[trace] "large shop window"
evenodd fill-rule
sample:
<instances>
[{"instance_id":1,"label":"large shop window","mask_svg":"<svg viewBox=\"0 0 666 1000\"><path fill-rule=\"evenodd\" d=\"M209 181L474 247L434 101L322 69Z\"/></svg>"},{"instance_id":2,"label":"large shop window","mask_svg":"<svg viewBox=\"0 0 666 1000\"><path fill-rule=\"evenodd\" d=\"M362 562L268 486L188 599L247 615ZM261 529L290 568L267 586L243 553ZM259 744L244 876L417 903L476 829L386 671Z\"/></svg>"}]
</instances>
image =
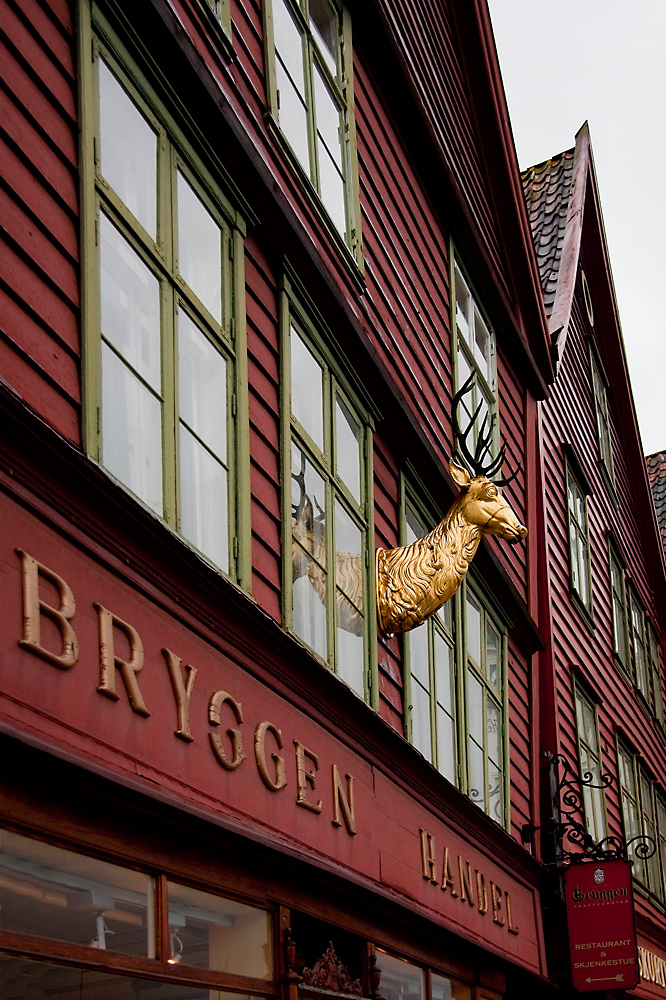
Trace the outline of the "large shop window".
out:
<instances>
[{"instance_id":1,"label":"large shop window","mask_svg":"<svg viewBox=\"0 0 666 1000\"><path fill-rule=\"evenodd\" d=\"M275 996L272 944L272 914L267 910L167 881L164 876L137 872L5 831L0 831L0 996L40 1000L45 996L57 996L67 1000L93 1000L106 995L117 1000L158 997L168 1000L210 999L224 992L229 999L251 996ZM177 964L183 985L171 986L165 982ZM3 945L15 954L2 954Z\"/></svg>"},{"instance_id":2,"label":"large shop window","mask_svg":"<svg viewBox=\"0 0 666 1000\"><path fill-rule=\"evenodd\" d=\"M271 116L277 127L277 134L286 140L287 147L307 180L308 187L318 197L334 227L360 263L360 209L358 197L352 80L352 61L351 38L348 13L333 0L265 0L265 23L268 103Z\"/></svg>"},{"instance_id":3,"label":"large shop window","mask_svg":"<svg viewBox=\"0 0 666 1000\"><path fill-rule=\"evenodd\" d=\"M457 393L469 382L469 388L461 400L459 421L463 429L474 419L470 442L472 449L476 444L480 433L491 437L491 451L496 453L498 445L496 347L494 334L484 317L460 268L458 261L453 261L453 292L452 296L454 343L454 388Z\"/></svg>"},{"instance_id":4,"label":"large shop window","mask_svg":"<svg viewBox=\"0 0 666 1000\"><path fill-rule=\"evenodd\" d=\"M506 752L506 630L468 576L458 593L422 626L404 635L407 730L410 741L441 773L468 795L490 816L504 826L507 820L505 785L507 771ZM426 534L436 519L427 516L409 487L405 485L403 537L407 544Z\"/></svg>"},{"instance_id":5,"label":"large shop window","mask_svg":"<svg viewBox=\"0 0 666 1000\"><path fill-rule=\"evenodd\" d=\"M576 717L576 731L580 773L589 776L592 784L583 786L584 817L587 831L597 843L607 836L607 821L605 803L605 790L602 784L603 771L596 704L579 681L575 679L574 686Z\"/></svg>"},{"instance_id":6,"label":"large shop window","mask_svg":"<svg viewBox=\"0 0 666 1000\"><path fill-rule=\"evenodd\" d=\"M381 970L380 991L385 1000L403 1000L408 997L412 1000L472 1000L473 994L472 987L461 980L423 968L377 948L377 965Z\"/></svg>"},{"instance_id":7,"label":"large shop window","mask_svg":"<svg viewBox=\"0 0 666 1000\"><path fill-rule=\"evenodd\" d=\"M290 485L291 518L284 550L291 553L291 560L285 560L285 623L361 697L371 698L370 646L375 630L374 604L370 599L370 580L371 452L371 433L367 417L353 393L342 384L333 359L316 336L315 327L287 294L283 296L283 322L284 390L287 397L283 411L290 416L285 428L285 459L284 482Z\"/></svg>"},{"instance_id":8,"label":"large shop window","mask_svg":"<svg viewBox=\"0 0 666 1000\"><path fill-rule=\"evenodd\" d=\"M219 569L237 580L239 535L237 515L239 399L244 397L239 370L244 350L244 324L236 321L237 288L242 280L242 224L221 190L212 163L204 164L129 58L120 59L106 44L94 40L92 63L85 66L83 100L88 128L84 129L85 277L86 443L89 454L111 475Z\"/></svg>"}]
</instances>

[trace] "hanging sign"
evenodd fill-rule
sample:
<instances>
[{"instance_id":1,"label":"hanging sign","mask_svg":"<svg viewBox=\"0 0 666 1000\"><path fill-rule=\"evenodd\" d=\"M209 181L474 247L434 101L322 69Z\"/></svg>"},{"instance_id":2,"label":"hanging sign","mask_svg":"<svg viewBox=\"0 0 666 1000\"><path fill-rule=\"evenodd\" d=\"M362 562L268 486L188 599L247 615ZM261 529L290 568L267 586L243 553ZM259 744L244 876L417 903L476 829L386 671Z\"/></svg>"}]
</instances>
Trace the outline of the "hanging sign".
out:
<instances>
[{"instance_id":1,"label":"hanging sign","mask_svg":"<svg viewBox=\"0 0 666 1000\"><path fill-rule=\"evenodd\" d=\"M626 990L635 987L640 980L634 916L631 869L630 862L621 859L605 862L587 862L571 866L565 872L564 878L573 985L578 991Z\"/></svg>"}]
</instances>

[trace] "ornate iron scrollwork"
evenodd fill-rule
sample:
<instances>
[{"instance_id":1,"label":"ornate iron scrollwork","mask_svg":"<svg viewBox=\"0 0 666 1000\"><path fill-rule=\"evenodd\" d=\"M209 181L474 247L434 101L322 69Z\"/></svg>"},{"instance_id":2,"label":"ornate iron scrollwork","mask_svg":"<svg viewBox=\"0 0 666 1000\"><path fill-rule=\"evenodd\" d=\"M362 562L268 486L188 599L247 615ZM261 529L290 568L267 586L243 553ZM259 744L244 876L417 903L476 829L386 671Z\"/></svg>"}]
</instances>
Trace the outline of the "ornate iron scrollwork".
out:
<instances>
[{"instance_id":1,"label":"ornate iron scrollwork","mask_svg":"<svg viewBox=\"0 0 666 1000\"><path fill-rule=\"evenodd\" d=\"M585 789L608 789L614 785L613 775L603 771L599 777L588 771L579 776L564 755L546 752L544 756L549 760L550 770L553 819L542 827L524 827L523 840L529 840L531 831L535 829L550 832L555 838L557 865L567 863L574 864L586 861L607 861L619 859L631 859L630 855L642 860L647 860L655 854L657 845L654 839L645 834L626 839L611 834L597 842L586 830L584 797ZM571 848L565 847L565 842L571 844Z\"/></svg>"}]
</instances>

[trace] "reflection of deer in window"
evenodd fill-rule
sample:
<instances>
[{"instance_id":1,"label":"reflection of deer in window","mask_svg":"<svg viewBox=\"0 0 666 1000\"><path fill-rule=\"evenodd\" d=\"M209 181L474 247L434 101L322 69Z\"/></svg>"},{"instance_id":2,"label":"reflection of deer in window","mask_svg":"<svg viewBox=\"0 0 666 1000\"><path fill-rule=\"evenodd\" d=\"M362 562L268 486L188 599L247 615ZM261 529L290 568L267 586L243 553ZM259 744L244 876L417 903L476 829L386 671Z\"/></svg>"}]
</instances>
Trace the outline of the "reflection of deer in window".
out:
<instances>
[{"instance_id":1,"label":"reflection of deer in window","mask_svg":"<svg viewBox=\"0 0 666 1000\"><path fill-rule=\"evenodd\" d=\"M300 472L291 476L299 488L299 501L292 505L292 579L294 583L299 579L306 576L323 605L326 601L326 573L321 567L326 565L326 544L325 513L314 496L308 493L305 477L305 456L302 456ZM335 556L335 569L337 612L337 622L339 627L355 635L363 635L364 619L357 609L363 607L362 555L336 551ZM306 553L313 555L311 560Z\"/></svg>"}]
</instances>

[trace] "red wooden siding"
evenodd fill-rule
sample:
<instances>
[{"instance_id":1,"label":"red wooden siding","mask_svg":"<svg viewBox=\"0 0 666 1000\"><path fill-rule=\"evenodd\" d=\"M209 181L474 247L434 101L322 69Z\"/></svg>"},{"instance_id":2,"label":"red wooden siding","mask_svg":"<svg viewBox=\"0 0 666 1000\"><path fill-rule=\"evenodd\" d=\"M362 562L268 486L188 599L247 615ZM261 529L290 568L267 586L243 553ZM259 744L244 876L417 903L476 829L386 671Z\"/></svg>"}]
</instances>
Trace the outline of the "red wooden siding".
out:
<instances>
[{"instance_id":1,"label":"red wooden siding","mask_svg":"<svg viewBox=\"0 0 666 1000\"><path fill-rule=\"evenodd\" d=\"M278 329L276 281L257 242L248 236L245 245L245 263L250 425L250 439L253 549L252 560L253 573L252 590L255 600L277 620L281 620L281 590L280 561L281 545L279 440L280 436Z\"/></svg>"},{"instance_id":2,"label":"red wooden siding","mask_svg":"<svg viewBox=\"0 0 666 1000\"><path fill-rule=\"evenodd\" d=\"M0 192L0 368L4 381L62 434L77 444L80 440L79 332L77 124L73 26L69 5L26 0L20 4L3 4L0 10L0 157L3 163L3 186Z\"/></svg>"},{"instance_id":3,"label":"red wooden siding","mask_svg":"<svg viewBox=\"0 0 666 1000\"><path fill-rule=\"evenodd\" d=\"M392 548L399 544L398 526L399 520L399 493L400 471L388 445L379 432L374 437L374 456L373 461L375 509L375 545L384 548ZM378 638L379 712L383 719L399 732L404 733L403 681L401 667L401 652L399 639ZM375 613L373 606L371 613Z\"/></svg>"}]
</instances>

